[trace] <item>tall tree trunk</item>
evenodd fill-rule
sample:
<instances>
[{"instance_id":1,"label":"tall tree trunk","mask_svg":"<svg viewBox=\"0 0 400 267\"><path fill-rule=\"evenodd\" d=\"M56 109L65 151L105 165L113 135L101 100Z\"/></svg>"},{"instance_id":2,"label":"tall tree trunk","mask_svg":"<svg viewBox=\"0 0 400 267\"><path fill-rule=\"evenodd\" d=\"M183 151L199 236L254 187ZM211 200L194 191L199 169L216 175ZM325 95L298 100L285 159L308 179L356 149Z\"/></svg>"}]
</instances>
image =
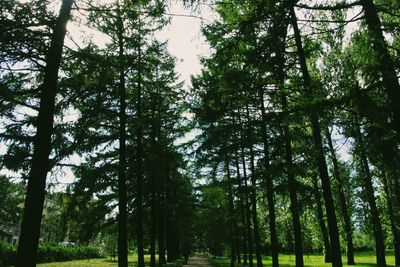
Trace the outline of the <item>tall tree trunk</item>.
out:
<instances>
[{"instance_id":1,"label":"tall tree trunk","mask_svg":"<svg viewBox=\"0 0 400 267\"><path fill-rule=\"evenodd\" d=\"M381 178L383 185L384 190L386 197L386 202L390 224L393 236L393 241L395 260L395 266L400 266L400 234L398 221L398 211L394 208L393 201L392 202L393 197L389 187L388 180L385 172L383 172Z\"/></svg>"},{"instance_id":2,"label":"tall tree trunk","mask_svg":"<svg viewBox=\"0 0 400 267\"><path fill-rule=\"evenodd\" d=\"M243 188L245 200L245 204L246 224L247 233L248 249L248 253L249 267L253 267L253 253L254 249L253 245L253 240L251 228L251 209L249 201L249 188L247 180L248 179L247 174L246 167L245 152L243 146L243 134L242 131L240 135L241 145L241 157L243 169L243 174L242 178L244 182L244 186ZM241 120L239 116L239 118L239 123Z\"/></svg>"},{"instance_id":3,"label":"tall tree trunk","mask_svg":"<svg viewBox=\"0 0 400 267\"><path fill-rule=\"evenodd\" d=\"M151 212L150 225L150 267L156 267L156 238L157 232L156 234L157 228L157 194L159 185L156 180L158 176L157 167L157 163L160 158L156 158L157 152L156 154L157 148L157 143L156 139L157 133L157 128L156 109L158 96L158 92L156 93L152 93L152 107L151 111L152 125L151 137L152 149L152 154L153 154L151 159L152 163L152 167L150 180L151 186L150 184L151 190L151 209L150 214Z\"/></svg>"},{"instance_id":4,"label":"tall tree trunk","mask_svg":"<svg viewBox=\"0 0 400 267\"><path fill-rule=\"evenodd\" d=\"M174 261L174 257L173 240L173 225L174 221L172 220L170 216L168 216L166 228L166 240L167 258L167 262L170 263ZM166 214L171 215L170 211L169 210Z\"/></svg>"},{"instance_id":5,"label":"tall tree trunk","mask_svg":"<svg viewBox=\"0 0 400 267\"><path fill-rule=\"evenodd\" d=\"M343 218L345 234L347 245L347 265L355 265L354 257L353 234L353 232L351 220L347 206L347 202L344 191L344 187L342 179L340 172L339 164L337 159L335 150L333 146L331 135L328 128L326 128L325 134L327 138L329 148L333 165L333 174L337 184L339 196L341 211Z\"/></svg>"},{"instance_id":6,"label":"tall tree trunk","mask_svg":"<svg viewBox=\"0 0 400 267\"><path fill-rule=\"evenodd\" d=\"M247 243L248 237L246 233L246 226L245 209L244 204L245 206L244 199L244 191L242 183L242 178L241 180L239 161L238 153L239 152L235 151L235 163L237 175L238 183L239 196L240 210L241 219L242 231L242 237L243 257L243 264L246 265L248 264L248 257L247 259L248 248Z\"/></svg>"},{"instance_id":7,"label":"tall tree trunk","mask_svg":"<svg viewBox=\"0 0 400 267\"><path fill-rule=\"evenodd\" d=\"M166 216L165 194L166 192L166 177L164 176L168 174L168 167L166 158L167 152L167 143L166 139L167 138L163 139L161 133L162 124L161 115L161 100L160 100L158 112L159 114L158 119L157 138L160 144L162 149L160 155L161 153L161 163L160 161L161 171L159 177L159 183L157 187L158 191L157 192L158 202L157 200L158 209L157 207L158 213L158 246L159 256L158 263L159 267L162 267L166 262L165 244L166 230L165 226Z\"/></svg>"},{"instance_id":8,"label":"tall tree trunk","mask_svg":"<svg viewBox=\"0 0 400 267\"><path fill-rule=\"evenodd\" d=\"M160 176L161 180L160 181L160 190L158 194L158 206L159 204L158 213L158 253L159 257L158 262L158 266L161 267L165 264L166 264L165 243L165 223L164 225L165 219L165 205L163 187L164 189L163 180L163 176Z\"/></svg>"},{"instance_id":9,"label":"tall tree trunk","mask_svg":"<svg viewBox=\"0 0 400 267\"><path fill-rule=\"evenodd\" d=\"M272 267L279 267L279 253L277 233L276 220L275 208L274 195L274 187L273 180L269 172L270 168L269 150L267 129L266 120L266 115L264 101L264 95L261 91L260 96L261 111L263 123L262 130L263 147L264 155L264 165L265 171L264 171L266 187L267 201L268 206L270 237L271 247L272 263Z\"/></svg>"},{"instance_id":10,"label":"tall tree trunk","mask_svg":"<svg viewBox=\"0 0 400 267\"><path fill-rule=\"evenodd\" d=\"M316 178L313 180L314 194L315 199L317 210L316 208L318 222L323 240L325 252L324 251L325 257L325 263L329 263L332 262L331 250L329 238L325 223L323 211L321 197L318 185L318 182Z\"/></svg>"},{"instance_id":11,"label":"tall tree trunk","mask_svg":"<svg viewBox=\"0 0 400 267\"><path fill-rule=\"evenodd\" d=\"M250 141L249 149L250 151L250 160L251 176L251 180L252 184L250 192L250 197L252 208L252 213L253 227L255 247L256 251L256 255L257 267L262 267L263 265L262 260L260 240L259 234L259 230L257 214L257 207L256 192L257 194L256 188L257 186L256 181L256 175L254 159L253 143L251 131L252 130L248 131L248 137ZM246 104L246 112L247 120L249 124L251 123L251 119L250 117L248 104Z\"/></svg>"},{"instance_id":12,"label":"tall tree trunk","mask_svg":"<svg viewBox=\"0 0 400 267\"><path fill-rule=\"evenodd\" d=\"M329 176L324 154L318 115L315 110L311 109L309 112L311 122L315 153L316 155L316 160L318 167L322 184L323 193L326 210L328 220L328 224L332 253L332 267L341 267L342 265L341 253L339 236L339 232L337 224L337 219L334 207L334 203L332 193ZM291 22L294 31L297 50L301 70L303 78L304 86L307 96L310 101L312 100L312 93L311 80L308 69L302 43L301 37L293 4L290 8Z\"/></svg>"},{"instance_id":13,"label":"tall tree trunk","mask_svg":"<svg viewBox=\"0 0 400 267\"><path fill-rule=\"evenodd\" d=\"M290 209L292 214L293 232L294 230L295 247L296 267L304 267L303 254L302 234L301 227L300 218L300 214L297 195L297 182L294 173L293 159L292 152L291 137L288 125L286 122L283 127L283 131L285 146L285 151L286 171L288 179L288 186L290 198ZM282 104L283 110L287 110L287 100L286 95L282 95Z\"/></svg>"},{"instance_id":14,"label":"tall tree trunk","mask_svg":"<svg viewBox=\"0 0 400 267\"><path fill-rule=\"evenodd\" d=\"M33 154L26 195L24 206L24 212L21 227L20 237L17 250L17 267L32 267L36 265L37 250L40 236L40 232L45 193L46 179L49 168L49 157L52 148L51 139L53 131L53 127L55 108L55 100L57 93L57 83L59 70L66 31L66 26L70 16L73 0L63 0L52 37L48 54L46 60L46 64L43 83L40 89L40 105L37 120L37 131L35 136Z\"/></svg>"},{"instance_id":15,"label":"tall tree trunk","mask_svg":"<svg viewBox=\"0 0 400 267\"><path fill-rule=\"evenodd\" d=\"M375 50L376 58L379 68L378 68L382 75L383 81L383 85L388 96L388 106L393 113L393 122L392 124L397 133L397 143L399 142L400 132L400 107L399 103L400 95L400 86L393 60L391 59L383 33L382 28L382 24L377 13L376 7L373 0L361 0L360 2L363 8L365 15L365 19L372 41L371 47Z\"/></svg>"},{"instance_id":16,"label":"tall tree trunk","mask_svg":"<svg viewBox=\"0 0 400 267\"><path fill-rule=\"evenodd\" d=\"M136 187L137 193L136 197L137 221L137 232L136 230L137 238L138 260L138 267L144 267L144 259L143 236L143 206L142 202L143 196L142 188L143 180L143 169L142 171L143 153L142 140L143 136L142 113L142 71L141 66L142 62L141 37L139 37L138 51L138 65L137 88L137 152L137 180ZM139 36L141 35L141 29L139 25ZM139 24L140 26L141 21L139 17Z\"/></svg>"},{"instance_id":17,"label":"tall tree trunk","mask_svg":"<svg viewBox=\"0 0 400 267\"><path fill-rule=\"evenodd\" d=\"M234 211L233 196L233 192L232 188L233 184L232 184L228 160L226 160L225 165L227 177L228 196L229 206L229 211L230 231L230 241L231 245L230 254L230 267L234 267L236 251L236 245L237 247L236 240L236 236L234 230L235 225L236 223L234 218L235 216Z\"/></svg>"},{"instance_id":18,"label":"tall tree trunk","mask_svg":"<svg viewBox=\"0 0 400 267\"><path fill-rule=\"evenodd\" d=\"M236 253L236 259L238 263L239 263L243 262L241 261L240 246L239 244L240 240L238 231L238 227L236 219L236 211L233 215L234 225L233 224L234 230L235 243ZM232 184L233 186L233 181Z\"/></svg>"},{"instance_id":19,"label":"tall tree trunk","mask_svg":"<svg viewBox=\"0 0 400 267\"><path fill-rule=\"evenodd\" d=\"M126 173L126 120L127 122L126 113L126 97L125 76L124 55L123 24L120 9L119 2L117 2L118 7L118 34L119 56L120 65L119 76L119 91L120 99L119 122L119 156L118 179L118 211L119 209L118 218L118 267L127 267L128 265L127 229L127 196Z\"/></svg>"},{"instance_id":20,"label":"tall tree trunk","mask_svg":"<svg viewBox=\"0 0 400 267\"><path fill-rule=\"evenodd\" d=\"M372 181L372 177L369 166L366 150L363 137L358 122L355 122L355 137L362 168L364 172L363 177L363 185L365 190L365 194L370 210L371 218L373 223L375 243L377 266L384 267L386 266L385 251L383 232L380 218L378 209L376 203Z\"/></svg>"}]
</instances>

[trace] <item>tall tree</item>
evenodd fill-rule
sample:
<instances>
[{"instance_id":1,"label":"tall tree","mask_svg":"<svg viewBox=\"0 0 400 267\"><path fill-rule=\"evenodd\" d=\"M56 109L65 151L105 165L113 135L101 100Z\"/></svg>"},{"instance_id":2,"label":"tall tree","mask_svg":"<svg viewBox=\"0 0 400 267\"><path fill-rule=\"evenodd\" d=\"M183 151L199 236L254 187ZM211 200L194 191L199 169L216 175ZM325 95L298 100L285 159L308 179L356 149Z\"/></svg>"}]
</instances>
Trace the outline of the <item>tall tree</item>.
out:
<instances>
[{"instance_id":1,"label":"tall tree","mask_svg":"<svg viewBox=\"0 0 400 267\"><path fill-rule=\"evenodd\" d=\"M316 160L320 174L320 178L322 182L323 193L325 204L328 220L328 225L330 237L332 253L332 266L337 267L342 266L341 254L339 237L339 233L333 199L329 176L325 159L322 142L321 133L318 116L315 110L310 110L310 117L315 148L316 150ZM312 82L309 73L304 52L300 33L295 12L293 5L290 10L291 18L291 23L294 31L296 44L304 85L308 99L311 100L312 96Z\"/></svg>"},{"instance_id":2,"label":"tall tree","mask_svg":"<svg viewBox=\"0 0 400 267\"><path fill-rule=\"evenodd\" d=\"M37 131L35 137L32 161L24 207L24 213L21 228L20 240L18 245L17 256L18 261L16 266L35 266L36 262L36 257L40 233L40 229L45 193L45 189L47 174L49 170L49 157L52 148L52 144L51 140L53 129L54 111L57 92L57 84L59 68L62 56L63 47L66 30L66 26L70 16L73 0L63 0L54 30L47 58L43 82L40 89L40 105L37 120Z\"/></svg>"}]
</instances>

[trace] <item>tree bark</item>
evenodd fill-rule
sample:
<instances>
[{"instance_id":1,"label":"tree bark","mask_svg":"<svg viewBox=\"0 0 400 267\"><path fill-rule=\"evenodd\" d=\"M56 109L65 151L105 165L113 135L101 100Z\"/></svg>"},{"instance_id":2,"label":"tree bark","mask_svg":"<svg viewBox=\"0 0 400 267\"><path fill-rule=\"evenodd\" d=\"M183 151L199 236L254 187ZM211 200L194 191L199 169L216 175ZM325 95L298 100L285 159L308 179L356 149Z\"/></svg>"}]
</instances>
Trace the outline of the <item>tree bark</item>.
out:
<instances>
[{"instance_id":1,"label":"tree bark","mask_svg":"<svg viewBox=\"0 0 400 267\"><path fill-rule=\"evenodd\" d=\"M46 61L43 84L41 85L40 96L40 105L37 120L37 130L34 141L34 148L25 201L24 206L24 213L21 225L21 229L20 238L17 250L17 267L32 267L36 265L37 250L40 236L40 232L45 193L46 179L50 163L49 156L52 150L51 137L53 132L53 128L55 109L55 101L57 93L57 85L58 75L62 54L67 23L70 17L73 0L63 0L52 37L50 46Z\"/></svg>"},{"instance_id":2,"label":"tree bark","mask_svg":"<svg viewBox=\"0 0 400 267\"><path fill-rule=\"evenodd\" d=\"M138 256L138 267L144 267L144 259L143 236L143 206L142 202L143 196L142 188L143 180L143 169L142 171L143 153L142 140L143 136L142 113L142 71L141 66L142 62L141 37L139 37L138 51L138 65L137 88L137 152L137 179L136 184L137 196L136 194L137 223L136 227ZM139 27L139 36L141 35L140 25ZM139 26L141 22L139 17Z\"/></svg>"},{"instance_id":3,"label":"tree bark","mask_svg":"<svg viewBox=\"0 0 400 267\"><path fill-rule=\"evenodd\" d=\"M400 232L398 226L398 220L397 216L398 212L394 207L392 199L393 199L392 194L389 187L388 180L386 176L387 174L383 171L381 178L384 190L386 197L386 202L389 219L393 237L393 241L395 260L395 266L400 266Z\"/></svg>"},{"instance_id":4,"label":"tree bark","mask_svg":"<svg viewBox=\"0 0 400 267\"><path fill-rule=\"evenodd\" d=\"M229 211L230 231L230 241L231 245L230 250L230 267L234 267L235 263L236 255L236 245L237 247L235 231L234 230L235 226L234 226L236 223L234 217L235 217L234 212L233 196L233 192L232 188L233 184L231 180L231 178L228 159L227 161L226 159L225 165L227 177L228 195L229 207Z\"/></svg>"},{"instance_id":5,"label":"tree bark","mask_svg":"<svg viewBox=\"0 0 400 267\"><path fill-rule=\"evenodd\" d=\"M331 250L329 238L325 223L323 211L321 197L318 185L318 183L317 179L314 179L313 184L314 182L314 194L317 210L316 208L318 222L323 240L325 252L324 251L325 257L325 263L329 263L332 262Z\"/></svg>"},{"instance_id":6,"label":"tree bark","mask_svg":"<svg viewBox=\"0 0 400 267\"><path fill-rule=\"evenodd\" d=\"M165 172L160 177L160 181L158 195L158 206L159 204L158 213L158 250L159 257L158 262L158 266L161 267L167 263L166 258L165 248L166 232L166 228L165 224L166 218L166 213L165 208L166 210L165 197L165 179L164 174L166 174L167 172L167 168L165 168L165 162L161 164L163 164L163 168L162 168Z\"/></svg>"},{"instance_id":7,"label":"tree bark","mask_svg":"<svg viewBox=\"0 0 400 267\"><path fill-rule=\"evenodd\" d=\"M334 207L334 203L332 193L328 171L324 153L318 116L315 110L311 109L309 112L312 130L316 160L318 167L322 184L323 194L328 220L328 224L332 253L332 267L341 267L342 265L341 253L339 236L339 232L337 224L337 219ZM304 86L307 96L310 101L312 100L312 89L311 80L308 69L302 43L301 37L293 4L290 8L291 22L294 31L297 50L301 70L303 77Z\"/></svg>"},{"instance_id":8,"label":"tree bark","mask_svg":"<svg viewBox=\"0 0 400 267\"><path fill-rule=\"evenodd\" d=\"M118 1L118 13L117 18L118 22L118 39L120 68L119 73L119 93L120 99L119 122L119 155L118 178L118 220L118 267L127 267L128 265L127 229L127 201L126 168L126 120L127 122L126 113L126 97L125 76L124 57L123 24L120 12L120 7Z\"/></svg>"},{"instance_id":9,"label":"tree bark","mask_svg":"<svg viewBox=\"0 0 400 267\"><path fill-rule=\"evenodd\" d=\"M157 218L157 192L159 191L158 187L159 185L156 180L158 176L157 167L157 162L160 158L156 158L157 144L156 138L158 125L157 126L156 111L158 95L158 92L155 93L152 93L151 99L152 99L151 117L152 119L152 129L151 133L152 155L150 160L152 161L152 167L150 180L151 194L151 209L150 214L151 212L150 225L150 267L156 267L156 252Z\"/></svg>"},{"instance_id":10,"label":"tree bark","mask_svg":"<svg viewBox=\"0 0 400 267\"><path fill-rule=\"evenodd\" d=\"M353 234L353 232L351 220L347 205L347 202L344 191L344 187L342 179L340 172L339 165L336 155L335 149L334 149L332 140L331 135L327 127L325 134L327 138L329 148L333 165L333 175L336 181L338 189L340 205L344 224L345 235L347 244L347 265L355 265L354 257Z\"/></svg>"},{"instance_id":11,"label":"tree bark","mask_svg":"<svg viewBox=\"0 0 400 267\"><path fill-rule=\"evenodd\" d=\"M165 192L166 194L166 180L165 175L168 175L168 167L166 158L167 152L167 143L166 139L162 139L161 130L162 126L161 113L161 103L159 103L159 107L158 111L159 115L158 117L157 138L160 144L162 149L161 154L160 152L162 161L160 162L161 170L158 183L157 189L158 221L158 252L159 256L158 263L159 267L161 267L166 264L165 241L166 232L165 228L166 214L165 208L166 209L165 199L166 197ZM160 97L160 102L162 102L161 99Z\"/></svg>"},{"instance_id":12,"label":"tree bark","mask_svg":"<svg viewBox=\"0 0 400 267\"><path fill-rule=\"evenodd\" d=\"M235 163L238 182L239 197L241 221L242 227L242 237L243 257L243 264L246 265L248 264L247 254L248 250L247 241L246 226L245 209L244 205L245 205L243 200L244 196L242 181L240 173L240 169L239 162L238 153L239 152L235 151Z\"/></svg>"},{"instance_id":13,"label":"tree bark","mask_svg":"<svg viewBox=\"0 0 400 267\"><path fill-rule=\"evenodd\" d=\"M372 181L372 175L370 171L366 150L363 137L358 122L355 122L355 135L356 143L360 160L361 166L364 172L363 177L363 187L364 185L366 199L368 203L373 224L375 241L376 256L377 266L384 267L386 266L385 251L383 232L380 218L378 209L376 203Z\"/></svg>"},{"instance_id":14,"label":"tree bark","mask_svg":"<svg viewBox=\"0 0 400 267\"><path fill-rule=\"evenodd\" d=\"M304 267L303 254L302 233L301 229L300 216L296 186L297 188L297 182L294 173L293 159L292 152L291 137L288 124L286 122L283 127L283 131L285 146L285 151L286 171L288 179L288 186L290 198L290 209L292 214L293 232L294 230L295 247L296 267ZM283 110L287 110L287 100L286 95L283 95L282 100L282 104Z\"/></svg>"},{"instance_id":15,"label":"tree bark","mask_svg":"<svg viewBox=\"0 0 400 267\"><path fill-rule=\"evenodd\" d=\"M279 251L277 234L276 219L275 209L274 192L274 185L273 180L271 176L268 172L270 170L269 147L268 140L267 127L265 122L266 116L263 93L261 91L260 96L260 102L262 119L264 123L262 127L263 150L264 154L264 166L265 170L264 174L265 176L266 190L269 218L270 239L271 245L272 267L279 267Z\"/></svg>"},{"instance_id":16,"label":"tree bark","mask_svg":"<svg viewBox=\"0 0 400 267\"><path fill-rule=\"evenodd\" d=\"M248 132L248 137L250 141L249 149L250 151L250 161L251 177L250 175L252 185L250 192L250 197L252 208L252 214L253 226L254 238L256 254L257 267L263 267L260 242L259 231L257 212L257 206L256 191L257 183L255 167L254 158L254 154L252 140L253 139L252 134L250 129ZM248 104L246 104L246 114L248 123L250 124L251 120L249 112Z\"/></svg>"},{"instance_id":17,"label":"tree bark","mask_svg":"<svg viewBox=\"0 0 400 267\"><path fill-rule=\"evenodd\" d=\"M247 175L246 166L245 153L243 145L243 133L242 130L240 134L241 146L241 157L243 170L243 174L242 178L244 182L244 188L243 186L245 200L245 204L246 224L247 233L248 249L248 253L249 267L253 267L253 253L254 249L253 245L253 240L251 228L251 209L249 201L249 188L247 180L248 179ZM239 115L239 117L239 123L241 120Z\"/></svg>"}]
</instances>

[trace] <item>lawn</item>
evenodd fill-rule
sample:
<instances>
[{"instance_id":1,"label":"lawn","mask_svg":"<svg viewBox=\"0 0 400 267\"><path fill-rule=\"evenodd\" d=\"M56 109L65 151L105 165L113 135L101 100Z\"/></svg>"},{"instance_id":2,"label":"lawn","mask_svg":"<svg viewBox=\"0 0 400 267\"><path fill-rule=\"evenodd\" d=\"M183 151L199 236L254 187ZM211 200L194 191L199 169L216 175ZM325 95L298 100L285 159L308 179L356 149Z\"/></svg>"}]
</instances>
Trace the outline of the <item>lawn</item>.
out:
<instances>
[{"instance_id":1,"label":"lawn","mask_svg":"<svg viewBox=\"0 0 400 267\"><path fill-rule=\"evenodd\" d=\"M304 255L304 262L306 267L328 267L332 265L329 263L324 263L324 259L323 255ZM356 266L376 266L375 261L376 263L375 255L372 253L357 253L355 256ZM292 254L288 255L280 255L280 266L285 267L295 267L295 256ZM215 267L230 267L229 259L215 259L211 261ZM387 252L386 260L389 267L395 267L394 261L394 257L393 252ZM272 261L270 257L264 257L263 262L265 266L272 266ZM346 258L344 255L342 259L345 266L350 266L346 264ZM236 264L236 266L241 266L243 265Z\"/></svg>"},{"instance_id":2,"label":"lawn","mask_svg":"<svg viewBox=\"0 0 400 267\"><path fill-rule=\"evenodd\" d=\"M38 267L117 267L118 265L117 261L115 261L109 258L104 258L100 259L78 260L72 261L47 263L37 264ZM131 266L137 266L137 255L129 255L128 260L128 265ZM146 266L150 266L149 265L150 258L149 255L146 255L145 258ZM173 263L169 263L168 262L167 267L177 267L180 265Z\"/></svg>"},{"instance_id":3,"label":"lawn","mask_svg":"<svg viewBox=\"0 0 400 267\"><path fill-rule=\"evenodd\" d=\"M39 264L36 266L43 267L116 267L118 266L117 262L110 259L91 259L89 260L82 260L63 262L47 263ZM321 255L306 255L304 257L305 267L328 267L332 265L324 262L324 257ZM357 253L355 257L356 266L375 266L375 255L372 253ZM292 253L291 255L280 255L280 266L285 267L295 267L295 257ZM215 267L229 267L229 259L212 259L211 261ZM394 257L393 252L388 252L386 258L388 267L394 267ZM129 266L137 266L137 259L136 255L130 255L129 258ZM264 257L264 266L271 266L271 257ZM145 257L147 267L149 264L149 256ZM167 266L173 267L177 267L177 264L168 264ZM343 257L343 263L346 263L346 258L347 257ZM241 266L243 265L236 264L237 267ZM346 264L344 264L344 266L349 266Z\"/></svg>"}]
</instances>

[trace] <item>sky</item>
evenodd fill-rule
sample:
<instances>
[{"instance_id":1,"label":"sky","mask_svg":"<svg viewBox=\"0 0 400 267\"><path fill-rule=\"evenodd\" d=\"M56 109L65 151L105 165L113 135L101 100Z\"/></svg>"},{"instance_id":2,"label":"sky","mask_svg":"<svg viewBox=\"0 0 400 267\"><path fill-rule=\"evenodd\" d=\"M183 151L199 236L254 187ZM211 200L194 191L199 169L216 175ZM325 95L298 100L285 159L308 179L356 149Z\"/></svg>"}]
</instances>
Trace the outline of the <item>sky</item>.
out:
<instances>
[{"instance_id":1,"label":"sky","mask_svg":"<svg viewBox=\"0 0 400 267\"><path fill-rule=\"evenodd\" d=\"M208 19L213 15L211 10L204 5L199 12L193 12L189 9L183 7L183 5L177 2L172 2L169 10L169 14L183 15L185 16L171 16L171 24L166 27L156 35L160 41L164 41L168 40L168 51L178 59L176 69L181 76L182 80L186 80L186 85L189 85L190 79L190 75L199 73L201 68L199 58L210 55L210 49L201 33L201 28L202 20L198 17L202 17ZM183 17L191 15L196 16L196 17Z\"/></svg>"}]
</instances>

